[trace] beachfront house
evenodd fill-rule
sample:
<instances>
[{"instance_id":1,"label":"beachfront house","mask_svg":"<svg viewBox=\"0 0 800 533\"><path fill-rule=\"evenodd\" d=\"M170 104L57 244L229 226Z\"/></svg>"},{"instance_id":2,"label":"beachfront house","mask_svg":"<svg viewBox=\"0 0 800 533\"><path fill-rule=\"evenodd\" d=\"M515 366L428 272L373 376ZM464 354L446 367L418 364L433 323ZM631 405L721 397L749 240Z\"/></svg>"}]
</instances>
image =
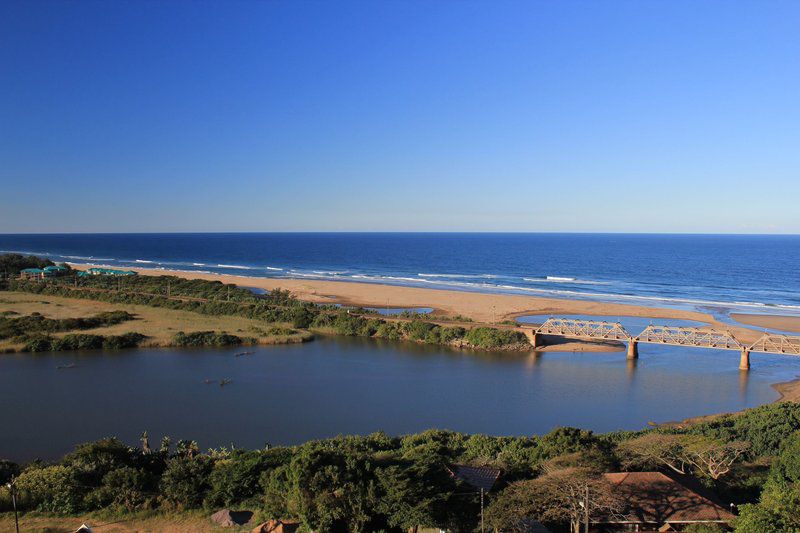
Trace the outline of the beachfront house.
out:
<instances>
[{"instance_id":1,"label":"beachfront house","mask_svg":"<svg viewBox=\"0 0 800 533\"><path fill-rule=\"evenodd\" d=\"M20 270L20 278L27 280L40 280L46 278L52 278L66 275L69 271L68 267L57 265L51 265L41 269L37 268L28 268Z\"/></svg>"},{"instance_id":2,"label":"beachfront house","mask_svg":"<svg viewBox=\"0 0 800 533\"><path fill-rule=\"evenodd\" d=\"M57 277L66 275L70 271L67 267L59 265L53 265L42 268L43 277Z\"/></svg>"},{"instance_id":3,"label":"beachfront house","mask_svg":"<svg viewBox=\"0 0 800 533\"><path fill-rule=\"evenodd\" d=\"M25 268L20 271L20 278L27 280L38 280L44 278L44 273L43 269L35 268Z\"/></svg>"},{"instance_id":4,"label":"beachfront house","mask_svg":"<svg viewBox=\"0 0 800 533\"><path fill-rule=\"evenodd\" d=\"M113 269L107 268L93 267L78 273L79 276L130 276L137 275L136 271L128 270Z\"/></svg>"},{"instance_id":5,"label":"beachfront house","mask_svg":"<svg viewBox=\"0 0 800 533\"><path fill-rule=\"evenodd\" d=\"M659 472L621 472L604 474L605 479L612 484L614 493L622 499L624 506L618 513L593 520L591 530L595 532L660 532L681 531L693 524L717 525L727 529L735 518L728 509L691 489L676 479Z\"/></svg>"}]
</instances>

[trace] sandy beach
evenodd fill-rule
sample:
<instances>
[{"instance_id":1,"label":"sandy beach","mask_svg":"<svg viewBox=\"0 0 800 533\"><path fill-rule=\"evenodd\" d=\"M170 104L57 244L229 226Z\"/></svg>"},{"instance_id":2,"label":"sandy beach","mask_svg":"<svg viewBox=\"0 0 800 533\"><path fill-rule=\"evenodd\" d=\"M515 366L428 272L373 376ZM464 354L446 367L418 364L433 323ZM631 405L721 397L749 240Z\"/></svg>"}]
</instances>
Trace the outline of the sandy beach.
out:
<instances>
[{"instance_id":1,"label":"sandy beach","mask_svg":"<svg viewBox=\"0 0 800 533\"><path fill-rule=\"evenodd\" d=\"M737 327L719 322L710 314L695 311L581 300L546 298L522 295L495 294L367 283L301 279L282 279L142 268L134 268L140 275L172 275L185 278L212 280L244 286L272 290L278 288L289 290L300 299L318 303L335 303L374 307L426 307L434 309L434 315L460 316L484 323L497 323L520 316L541 314L548 315L578 314L617 317L627 316L659 319L680 319L704 322L715 328L730 330L741 342L754 342L763 332L745 327ZM790 330L794 326L800 332L800 318L774 315L734 315L737 321L756 326ZM83 269L96 265L75 265L75 268Z\"/></svg>"},{"instance_id":2,"label":"sandy beach","mask_svg":"<svg viewBox=\"0 0 800 533\"><path fill-rule=\"evenodd\" d=\"M735 313L730 316L738 322L752 326L770 328L790 332L800 332L800 317L792 316L768 315L746 314Z\"/></svg>"}]
</instances>

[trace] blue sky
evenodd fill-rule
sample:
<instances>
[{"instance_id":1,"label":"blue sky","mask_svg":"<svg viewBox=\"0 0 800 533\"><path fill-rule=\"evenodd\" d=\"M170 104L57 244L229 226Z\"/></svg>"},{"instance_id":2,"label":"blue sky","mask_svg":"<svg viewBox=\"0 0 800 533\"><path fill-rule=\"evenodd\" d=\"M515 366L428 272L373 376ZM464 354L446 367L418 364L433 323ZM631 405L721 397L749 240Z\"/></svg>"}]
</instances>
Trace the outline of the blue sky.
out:
<instances>
[{"instance_id":1,"label":"blue sky","mask_svg":"<svg viewBox=\"0 0 800 533\"><path fill-rule=\"evenodd\" d=\"M800 2L593 2L399 2L36 2L5 0L0 7L0 232L143 231L580 231L800 233Z\"/></svg>"}]
</instances>

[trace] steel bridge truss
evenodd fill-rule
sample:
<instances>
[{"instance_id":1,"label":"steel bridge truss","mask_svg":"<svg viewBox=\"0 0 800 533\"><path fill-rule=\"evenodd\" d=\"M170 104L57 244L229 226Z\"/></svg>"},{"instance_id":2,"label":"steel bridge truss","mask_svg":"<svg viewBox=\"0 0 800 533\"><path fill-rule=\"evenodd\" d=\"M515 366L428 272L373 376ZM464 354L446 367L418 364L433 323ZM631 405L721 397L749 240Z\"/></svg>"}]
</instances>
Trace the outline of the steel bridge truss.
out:
<instances>
[{"instance_id":1,"label":"steel bridge truss","mask_svg":"<svg viewBox=\"0 0 800 533\"><path fill-rule=\"evenodd\" d=\"M552 335L584 339L614 340L629 341L632 337L624 328L620 323L554 318L550 318L536 330L536 334Z\"/></svg>"},{"instance_id":2,"label":"steel bridge truss","mask_svg":"<svg viewBox=\"0 0 800 533\"><path fill-rule=\"evenodd\" d=\"M800 355L800 337L795 337L784 335L766 334L748 348L749 351L756 352L796 355Z\"/></svg>"},{"instance_id":3,"label":"steel bridge truss","mask_svg":"<svg viewBox=\"0 0 800 533\"><path fill-rule=\"evenodd\" d=\"M670 326L650 325L637 336L630 335L619 322L612 322L555 318L550 318L535 331L536 334L551 335L590 340L616 340L635 344L639 342L680 346L732 350L800 356L800 336L765 334L750 346L744 345L729 332L705 328L680 327Z\"/></svg>"},{"instance_id":4,"label":"steel bridge truss","mask_svg":"<svg viewBox=\"0 0 800 533\"><path fill-rule=\"evenodd\" d=\"M698 328L650 325L633 340L640 342L672 345L733 350L740 350L745 347L727 331L722 331Z\"/></svg>"}]
</instances>

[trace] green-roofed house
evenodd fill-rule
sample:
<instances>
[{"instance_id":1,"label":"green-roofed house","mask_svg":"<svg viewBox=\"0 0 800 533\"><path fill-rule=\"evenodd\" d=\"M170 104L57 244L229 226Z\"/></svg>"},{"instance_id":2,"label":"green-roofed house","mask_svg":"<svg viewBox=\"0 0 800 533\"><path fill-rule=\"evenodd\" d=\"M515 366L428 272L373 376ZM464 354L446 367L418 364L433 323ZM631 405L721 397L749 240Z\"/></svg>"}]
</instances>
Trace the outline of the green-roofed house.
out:
<instances>
[{"instance_id":1,"label":"green-roofed house","mask_svg":"<svg viewBox=\"0 0 800 533\"><path fill-rule=\"evenodd\" d=\"M135 271L129 270L112 269L108 268L93 267L86 270L78 274L82 276L91 275L98 276L96 275L111 276L130 276L138 274Z\"/></svg>"},{"instance_id":2,"label":"green-roofed house","mask_svg":"<svg viewBox=\"0 0 800 533\"><path fill-rule=\"evenodd\" d=\"M45 277L56 277L65 275L68 273L68 269L64 266L52 265L54 266L48 266L42 269L43 275Z\"/></svg>"},{"instance_id":3,"label":"green-roofed house","mask_svg":"<svg viewBox=\"0 0 800 533\"><path fill-rule=\"evenodd\" d=\"M37 268L25 268L20 271L20 278L28 280L36 280L44 278L44 270Z\"/></svg>"}]
</instances>

